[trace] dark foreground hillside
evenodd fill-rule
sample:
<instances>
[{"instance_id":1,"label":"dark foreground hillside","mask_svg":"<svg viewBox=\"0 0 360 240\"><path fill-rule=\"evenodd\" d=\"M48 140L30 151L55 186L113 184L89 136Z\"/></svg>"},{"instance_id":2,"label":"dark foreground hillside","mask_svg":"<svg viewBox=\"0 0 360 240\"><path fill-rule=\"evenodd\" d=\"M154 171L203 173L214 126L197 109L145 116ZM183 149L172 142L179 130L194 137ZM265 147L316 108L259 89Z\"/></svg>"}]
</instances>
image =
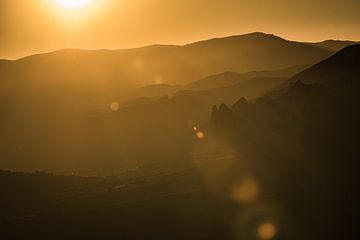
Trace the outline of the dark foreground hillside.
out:
<instances>
[{"instance_id":1,"label":"dark foreground hillside","mask_svg":"<svg viewBox=\"0 0 360 240\"><path fill-rule=\"evenodd\" d=\"M189 168L166 172L145 172L139 170L122 179L115 178L105 179L53 176L39 173L31 174L0 172L1 183L0 189L2 196L0 201L2 210L0 216L1 239L220 239L233 239L237 225L236 218L244 209L230 200L227 196L227 185L221 185L209 187L203 181L201 173L195 168ZM250 228L246 230L247 234L251 234L254 227L263 219L255 216L247 224Z\"/></svg>"},{"instance_id":2,"label":"dark foreground hillside","mask_svg":"<svg viewBox=\"0 0 360 240\"><path fill-rule=\"evenodd\" d=\"M275 195L279 193L286 209L291 209L292 215L297 216L293 220L296 226L301 227L297 230L296 236L301 236L305 239L354 239L356 235L359 212L358 203L358 179L360 148L358 138L360 131L359 123L360 117L360 102L358 98L360 87L360 50L360 44L346 48L330 58L312 67L289 80L290 86L288 90L276 97L271 96L249 103L243 98L231 107L222 104L219 109L213 108L212 122L217 126L218 133L225 135L234 141L237 149L257 154L250 164L255 175L267 182ZM282 192L282 186L287 186L287 191Z\"/></svg>"}]
</instances>

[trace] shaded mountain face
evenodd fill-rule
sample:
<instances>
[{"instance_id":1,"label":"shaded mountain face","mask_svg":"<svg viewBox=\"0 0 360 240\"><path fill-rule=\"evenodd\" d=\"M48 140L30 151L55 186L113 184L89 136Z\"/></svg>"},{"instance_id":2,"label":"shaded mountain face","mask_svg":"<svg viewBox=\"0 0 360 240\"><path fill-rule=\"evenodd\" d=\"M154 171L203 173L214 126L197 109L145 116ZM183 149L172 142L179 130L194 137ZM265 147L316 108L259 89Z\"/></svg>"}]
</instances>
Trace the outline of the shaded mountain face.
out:
<instances>
[{"instance_id":1,"label":"shaded mountain face","mask_svg":"<svg viewBox=\"0 0 360 240\"><path fill-rule=\"evenodd\" d=\"M187 159L192 155L192 148L198 139L194 127L205 130L209 123L210 108L214 102L234 103L239 95L250 99L258 97L273 87L284 82L287 78L254 78L228 87L218 88L202 91L180 91L171 96L135 100L122 107L117 111L113 112L109 111L95 112L85 118L81 126L75 130L82 138L78 143L69 142L74 149L69 149L70 154L83 152L85 156L81 156L72 163L85 159L76 169L88 170L101 169L105 172L115 171L124 167L135 167L139 165L152 163L163 164L173 163Z\"/></svg>"},{"instance_id":2,"label":"shaded mountain face","mask_svg":"<svg viewBox=\"0 0 360 240\"><path fill-rule=\"evenodd\" d=\"M205 103L209 104L215 102L219 102L220 98L224 103L230 104L234 103L238 98L239 95L247 99L252 100L257 98L276 87L286 82L287 78L258 77L246 80L242 80L238 81L238 83L224 87L214 88L206 90L200 91L180 91L175 93L175 97L180 96L189 96L200 99Z\"/></svg>"},{"instance_id":3,"label":"shaded mountain face","mask_svg":"<svg viewBox=\"0 0 360 240\"><path fill-rule=\"evenodd\" d=\"M357 210L357 202L354 198L357 194L356 185L358 181L358 176L360 147L358 139L360 132L359 124L360 116L360 102L358 98L358 93L360 89L359 75L360 63L360 44L345 48L336 54L294 77L291 85L286 91L275 98L261 98L251 104L242 99L230 107L223 104L219 108L213 107L212 121L220 135L225 135L233 141L239 152L252 156L250 164L251 174L262 181L263 191L273 195L272 200L288 210L288 222L281 223L294 231L291 235L306 239L338 239L345 236L351 238L356 235ZM290 187L284 189L284 182Z\"/></svg>"},{"instance_id":4,"label":"shaded mountain face","mask_svg":"<svg viewBox=\"0 0 360 240\"><path fill-rule=\"evenodd\" d=\"M332 81L353 78L359 78L360 72L359 66L360 56L360 44L346 47L341 51L337 53L332 57L321 62L298 74L289 80L291 82L302 81L305 83L319 83L327 81Z\"/></svg>"},{"instance_id":5,"label":"shaded mountain face","mask_svg":"<svg viewBox=\"0 0 360 240\"><path fill-rule=\"evenodd\" d=\"M66 109L77 112L84 112L102 108L121 95L132 89L155 83L159 84L164 83L168 84L183 85L202 78L228 71L237 72L243 72L257 70L272 70L299 65L315 63L331 55L333 51L325 50L303 43L291 42L272 35L260 33L249 34L199 42L183 46L170 46L156 45L142 48L123 50L100 50L92 51L69 49L26 57L15 61L6 61L0 68L1 87L0 97L7 95L15 108L17 104L21 106L28 103L35 106L40 103L30 103L35 100L39 100L43 108L56 108L61 109L67 105Z\"/></svg>"},{"instance_id":6,"label":"shaded mountain face","mask_svg":"<svg viewBox=\"0 0 360 240\"><path fill-rule=\"evenodd\" d=\"M207 90L217 88L226 87L244 82L251 79L258 78L290 78L311 66L309 65L302 65L298 66L294 66L278 70L268 71L253 71L244 73L230 72L226 72L206 77L183 86L183 90Z\"/></svg>"},{"instance_id":7,"label":"shaded mountain face","mask_svg":"<svg viewBox=\"0 0 360 240\"><path fill-rule=\"evenodd\" d=\"M244 80L247 80L247 78L240 74L235 72L225 72L220 74L211 76L192 82L187 85L186 84L186 89L193 90L205 90L215 88L224 87L234 85Z\"/></svg>"},{"instance_id":8,"label":"shaded mountain face","mask_svg":"<svg viewBox=\"0 0 360 240\"><path fill-rule=\"evenodd\" d=\"M144 87L134 89L125 93L118 97L119 102L121 102L125 105L128 105L130 101L131 102L136 102L140 99L144 98L151 98L170 95L185 88L184 86L177 85L159 84L156 84L152 85L148 85Z\"/></svg>"},{"instance_id":9,"label":"shaded mountain face","mask_svg":"<svg viewBox=\"0 0 360 240\"><path fill-rule=\"evenodd\" d=\"M12 91L3 91L2 109L5 117L0 120L2 133L0 149L4 160L1 163L1 168L8 169L32 170L39 169L56 172L70 172L75 170L85 173L108 174L119 171L124 168L133 167L146 163L161 163L181 161L189 156L196 137L193 130L194 126L208 126L211 105L215 102L225 102L230 104L237 100L238 96L243 96L249 99L255 98L286 80L285 78L262 77L244 80L241 74L234 74L239 77L238 83L230 86L207 89L216 86L223 86L229 79L222 79L223 74L208 78L213 80L215 84L205 82L201 87L208 90L198 91L190 90L173 92L172 96L150 97L164 95L169 91L179 90L188 86L155 85L130 91L129 98L137 96L151 96L146 98L140 98L125 102L117 103L119 108L110 109L111 98L105 107L101 106L90 111L88 104L98 101L96 96L90 96L90 103L80 96L75 99L64 97L69 93L60 91L54 95L47 93L45 102L43 96L35 96L39 92L34 92L34 98L25 98L22 91L15 95L7 94ZM247 73L243 75L249 76L267 73L278 76L277 72ZM59 101L59 96L63 97L64 101ZM121 94L116 100L121 99Z\"/></svg>"},{"instance_id":10,"label":"shaded mountain face","mask_svg":"<svg viewBox=\"0 0 360 240\"><path fill-rule=\"evenodd\" d=\"M173 95L180 91L197 91L204 91L212 89L229 87L245 82L251 82L248 80L264 78L271 78L275 80L271 86L265 84L264 87L269 89L279 83L275 79L280 79L289 78L309 67L308 65L303 65L299 66L296 66L279 70L269 71L257 71L242 73L230 72L226 72L210 76L197 80L185 85L154 84L132 90L121 95L117 100L126 105L132 105L136 102L146 102L146 98L150 98L168 95ZM253 94L249 93L247 96L251 98L258 96L258 94ZM272 84L270 79L267 83ZM244 90L243 93L247 91L248 90ZM151 101L154 99L147 99Z\"/></svg>"}]
</instances>

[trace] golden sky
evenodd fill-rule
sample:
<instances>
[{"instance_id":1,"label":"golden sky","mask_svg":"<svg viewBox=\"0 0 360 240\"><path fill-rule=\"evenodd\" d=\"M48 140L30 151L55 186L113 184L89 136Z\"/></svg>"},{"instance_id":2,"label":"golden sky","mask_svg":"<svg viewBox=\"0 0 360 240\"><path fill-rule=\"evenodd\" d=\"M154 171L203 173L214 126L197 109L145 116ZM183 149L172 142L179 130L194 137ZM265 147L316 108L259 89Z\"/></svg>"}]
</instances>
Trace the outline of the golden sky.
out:
<instances>
[{"instance_id":1,"label":"golden sky","mask_svg":"<svg viewBox=\"0 0 360 240\"><path fill-rule=\"evenodd\" d=\"M70 10L62 8L55 0L0 0L0 58L14 59L34 53L51 51L64 48L99 49L107 48L111 49L135 47L157 43L162 44L181 44L209 38L259 31L275 34L291 40L310 41L320 41L326 39L343 39L360 40L360 0L354 0L195 0L94 0L87 6L83 8Z\"/></svg>"}]
</instances>

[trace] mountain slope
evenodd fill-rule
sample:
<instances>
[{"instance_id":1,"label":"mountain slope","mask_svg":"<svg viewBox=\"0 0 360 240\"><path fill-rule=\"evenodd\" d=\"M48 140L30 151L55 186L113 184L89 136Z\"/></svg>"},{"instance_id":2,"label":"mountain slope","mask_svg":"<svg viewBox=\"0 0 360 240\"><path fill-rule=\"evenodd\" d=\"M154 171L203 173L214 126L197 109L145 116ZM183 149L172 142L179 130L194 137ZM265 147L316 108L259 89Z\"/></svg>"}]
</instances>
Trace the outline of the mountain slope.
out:
<instances>
[{"instance_id":1,"label":"mountain slope","mask_svg":"<svg viewBox=\"0 0 360 240\"><path fill-rule=\"evenodd\" d=\"M359 77L360 73L359 63L360 61L360 44L349 46L340 51L333 56L321 62L298 74L289 80L291 82L302 81L306 83L310 83L330 81L355 77Z\"/></svg>"},{"instance_id":2,"label":"mountain slope","mask_svg":"<svg viewBox=\"0 0 360 240\"><path fill-rule=\"evenodd\" d=\"M91 111L108 105L116 98L132 89L155 83L159 83L175 85L183 85L202 78L228 71L237 72L243 72L257 70L275 70L297 65L312 64L332 55L332 51L322 49L303 43L287 41L273 35L260 33L248 34L204 41L182 46L155 45L136 49L118 50L83 50L67 49L49 53L35 55L1 64L0 71L1 84L0 98L6 95L15 106L18 101L22 106L24 101L29 103L38 98L42 106L48 102L48 96L52 97L51 106L43 106L47 108L56 105L60 108L65 105L69 105L76 111L81 112Z\"/></svg>"},{"instance_id":3,"label":"mountain slope","mask_svg":"<svg viewBox=\"0 0 360 240\"><path fill-rule=\"evenodd\" d=\"M172 159L174 154L184 155L193 134L188 122L207 121L212 101L232 101L244 94L248 97L255 97L266 89L257 90L238 86L234 89L220 89L212 91L203 91L199 94L191 92L177 96L171 99L163 98L124 109L110 109L110 105L131 89L151 83L180 83L184 85L194 80L228 71L238 71L274 69L302 64L310 64L331 54L331 52L301 43L290 42L272 35L257 33L207 41L183 46L161 46L157 45L143 48L111 51L107 50L91 51L73 50L69 49L46 54L41 54L2 64L0 71L0 111L2 115L0 122L1 135L0 140L1 163L0 168L24 170L45 169L51 171L69 171L69 169L83 169L89 171L105 166L114 169L130 164L135 165L144 159L151 161ZM167 92L169 87L164 85L163 92ZM157 90L151 90L155 95Z\"/></svg>"},{"instance_id":4,"label":"mountain slope","mask_svg":"<svg viewBox=\"0 0 360 240\"><path fill-rule=\"evenodd\" d=\"M246 79L242 80L235 84L228 86L216 88L200 91L185 91L176 93L175 96L190 96L194 98L202 99L203 102L209 104L215 102L223 102L229 104L234 103L240 96L250 100L256 99L264 94L268 91L270 91L277 86L280 85L286 81L286 78L259 77L258 78Z\"/></svg>"},{"instance_id":5,"label":"mountain slope","mask_svg":"<svg viewBox=\"0 0 360 240\"><path fill-rule=\"evenodd\" d=\"M269 71L258 71L242 73L230 72L226 72L206 77L188 84L184 85L155 84L146 86L145 87L137 88L122 95L118 100L123 103L128 102L130 98L132 103L137 98L149 98L162 96L167 95L172 95L181 90L200 91L204 91L219 88L228 87L247 81L248 83L251 79L258 78L271 78L274 80L284 78L289 78L302 71L309 67L308 65L303 65L301 66L296 66L279 70ZM277 84L275 81L273 87ZM266 84L262 87L266 88Z\"/></svg>"},{"instance_id":6,"label":"mountain slope","mask_svg":"<svg viewBox=\"0 0 360 240\"><path fill-rule=\"evenodd\" d=\"M360 45L348 46L336 54L299 74L292 79L292 84L281 94L273 98L261 98L251 103L241 100L231 107L222 104L219 108L213 107L212 121L219 136L226 135L228 140L233 142L238 152L252 157L245 164L256 179L261 179L264 187L263 191L270 188L272 199L281 204L282 208L291 209L290 220L282 223L289 227L302 226L294 236L302 236L298 239L333 239L352 238L357 235L358 204L357 193L360 146L358 139L360 132L360 104L359 97L360 83L359 78L360 60ZM336 231L328 231L336 228Z\"/></svg>"},{"instance_id":7,"label":"mountain slope","mask_svg":"<svg viewBox=\"0 0 360 240\"><path fill-rule=\"evenodd\" d=\"M52 81L101 81L106 80L108 84L117 84L123 87L139 86L153 83L155 78L162 79L163 83L174 84L184 84L211 75L227 71L242 72L267 69L272 70L298 65L313 64L331 55L334 51L326 50L303 43L287 41L273 35L260 33L242 35L204 41L183 46L171 46L157 45L135 49L121 50L98 50L90 51L70 49L57 51L52 53L35 55L14 61L8 66L0 71L0 76L3 78L31 80L35 79L52 79ZM272 61L268 61L271 57Z\"/></svg>"},{"instance_id":8,"label":"mountain slope","mask_svg":"<svg viewBox=\"0 0 360 240\"><path fill-rule=\"evenodd\" d=\"M193 90L204 90L221 87L224 87L236 84L240 82L240 81L247 80L244 76L238 73L234 72L225 72L223 73L207 77L190 83L186 85L186 89Z\"/></svg>"},{"instance_id":9,"label":"mountain slope","mask_svg":"<svg viewBox=\"0 0 360 240\"><path fill-rule=\"evenodd\" d=\"M352 45L359 44L359 42L351 41L332 40L331 40L324 40L326 41L315 43L311 43L312 46L314 46L322 48L328 50L337 52L346 47Z\"/></svg>"}]
</instances>

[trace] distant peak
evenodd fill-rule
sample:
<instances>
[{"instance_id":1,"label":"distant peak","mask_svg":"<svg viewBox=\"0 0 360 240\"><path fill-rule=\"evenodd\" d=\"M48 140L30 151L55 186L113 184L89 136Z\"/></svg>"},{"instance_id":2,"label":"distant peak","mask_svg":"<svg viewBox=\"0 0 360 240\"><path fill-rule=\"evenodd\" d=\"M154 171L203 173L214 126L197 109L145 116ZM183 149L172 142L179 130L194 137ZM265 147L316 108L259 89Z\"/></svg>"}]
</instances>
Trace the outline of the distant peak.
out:
<instances>
[{"instance_id":1,"label":"distant peak","mask_svg":"<svg viewBox=\"0 0 360 240\"><path fill-rule=\"evenodd\" d=\"M256 36L271 37L277 37L276 35L262 32L253 32L245 34L241 35L243 36Z\"/></svg>"},{"instance_id":2,"label":"distant peak","mask_svg":"<svg viewBox=\"0 0 360 240\"><path fill-rule=\"evenodd\" d=\"M266 33L262 32L251 32L253 33L249 33L241 35L230 36L231 39L231 37L240 38L257 39L269 39L282 40L286 40L282 38L273 34Z\"/></svg>"},{"instance_id":3,"label":"distant peak","mask_svg":"<svg viewBox=\"0 0 360 240\"><path fill-rule=\"evenodd\" d=\"M221 103L220 107L218 108L221 110L229 109L227 105L225 103Z\"/></svg>"},{"instance_id":4,"label":"distant peak","mask_svg":"<svg viewBox=\"0 0 360 240\"><path fill-rule=\"evenodd\" d=\"M350 40L345 40L331 39L327 39L329 40L325 40L317 43L341 43L345 44L358 43L358 42Z\"/></svg>"},{"instance_id":5,"label":"distant peak","mask_svg":"<svg viewBox=\"0 0 360 240\"><path fill-rule=\"evenodd\" d=\"M236 35L228 36L231 37L258 37L275 38L281 38L273 34L261 32L251 32L249 33Z\"/></svg>"},{"instance_id":6,"label":"distant peak","mask_svg":"<svg viewBox=\"0 0 360 240\"><path fill-rule=\"evenodd\" d=\"M242 98L237 101L238 102L235 102L231 108L234 110L239 110L243 108L245 105L246 107L248 103L247 101L243 96Z\"/></svg>"},{"instance_id":7,"label":"distant peak","mask_svg":"<svg viewBox=\"0 0 360 240\"><path fill-rule=\"evenodd\" d=\"M243 97L237 101L234 105L234 106L239 105L243 105L248 103L246 99Z\"/></svg>"},{"instance_id":8,"label":"distant peak","mask_svg":"<svg viewBox=\"0 0 360 240\"><path fill-rule=\"evenodd\" d=\"M218 110L220 114L222 113L226 113L231 112L230 108L224 103L222 103L219 108Z\"/></svg>"},{"instance_id":9,"label":"distant peak","mask_svg":"<svg viewBox=\"0 0 360 240\"><path fill-rule=\"evenodd\" d=\"M266 39L271 39L275 40L288 41L286 40L273 34L270 34L262 32L253 32L249 33L237 35L234 35L222 37L218 37L210 39L208 39L192 43L184 45L187 46L197 45L199 44L212 42L228 40L243 39L247 40Z\"/></svg>"}]
</instances>

